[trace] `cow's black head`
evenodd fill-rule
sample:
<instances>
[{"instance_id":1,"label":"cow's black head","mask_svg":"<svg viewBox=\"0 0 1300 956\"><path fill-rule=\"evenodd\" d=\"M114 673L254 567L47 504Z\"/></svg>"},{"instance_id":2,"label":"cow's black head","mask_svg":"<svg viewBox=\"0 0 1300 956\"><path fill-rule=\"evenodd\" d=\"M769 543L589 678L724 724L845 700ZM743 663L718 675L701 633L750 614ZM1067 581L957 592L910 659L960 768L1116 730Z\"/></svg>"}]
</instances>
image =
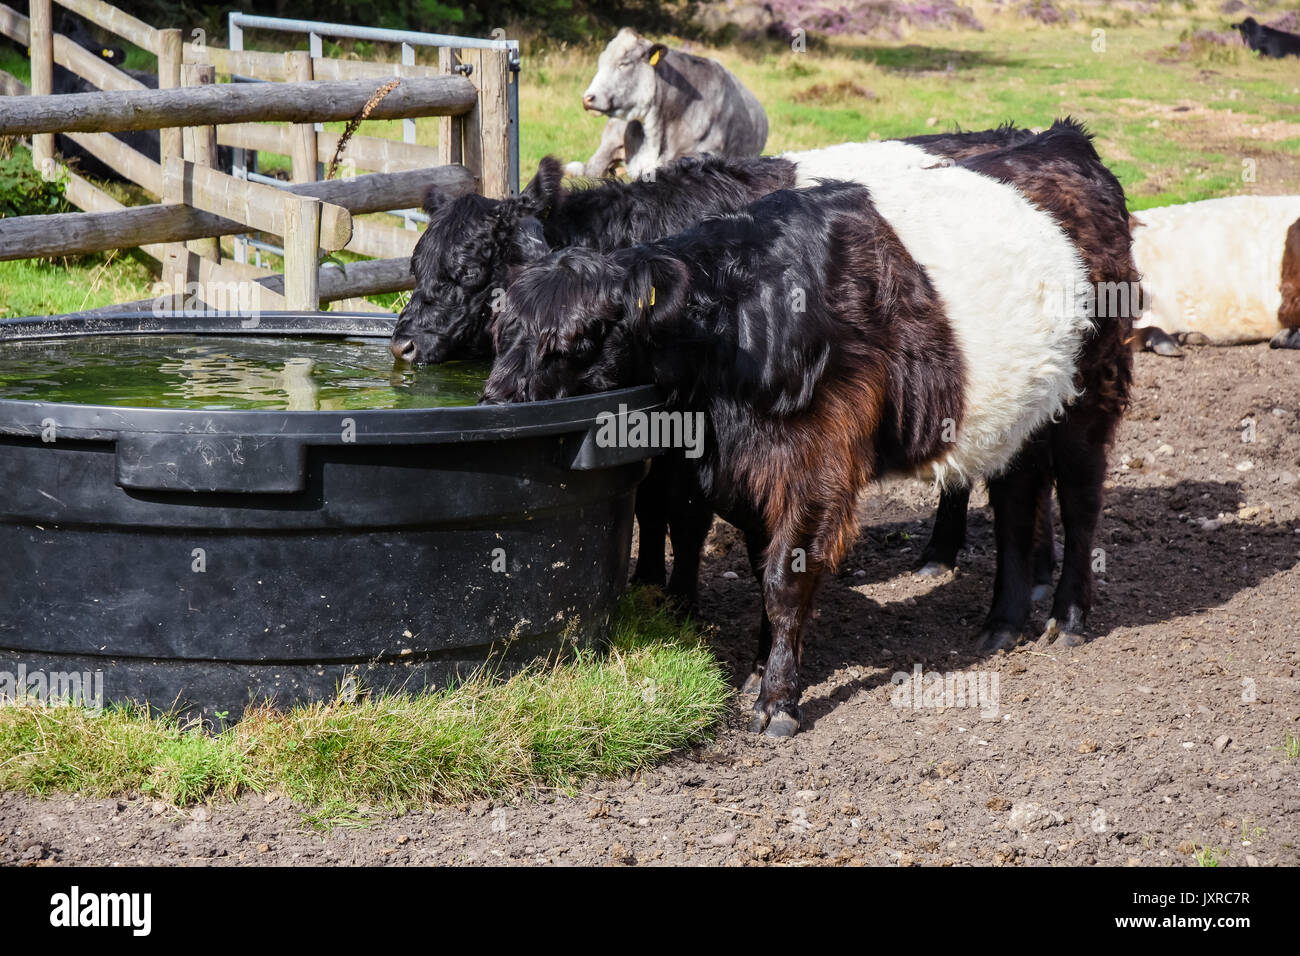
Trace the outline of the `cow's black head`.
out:
<instances>
[{"instance_id":1,"label":"cow's black head","mask_svg":"<svg viewBox=\"0 0 1300 956\"><path fill-rule=\"evenodd\" d=\"M654 323L671 321L681 312L688 281L685 265L670 257L635 249L605 255L587 249L564 249L518 273L494 327L496 359L481 401L497 404L558 398L648 383L652 378L648 345Z\"/></svg>"},{"instance_id":2,"label":"cow's black head","mask_svg":"<svg viewBox=\"0 0 1300 956\"><path fill-rule=\"evenodd\" d=\"M556 159L544 158L537 174L518 199L494 200L471 194L452 200L435 190L426 198L425 207L431 221L418 241L410 263L416 286L396 325L390 346L396 357L418 364L438 363L454 358L491 356L490 325L494 312L502 307L511 269L543 257L548 251L541 221L556 201L564 171Z\"/></svg>"}]
</instances>

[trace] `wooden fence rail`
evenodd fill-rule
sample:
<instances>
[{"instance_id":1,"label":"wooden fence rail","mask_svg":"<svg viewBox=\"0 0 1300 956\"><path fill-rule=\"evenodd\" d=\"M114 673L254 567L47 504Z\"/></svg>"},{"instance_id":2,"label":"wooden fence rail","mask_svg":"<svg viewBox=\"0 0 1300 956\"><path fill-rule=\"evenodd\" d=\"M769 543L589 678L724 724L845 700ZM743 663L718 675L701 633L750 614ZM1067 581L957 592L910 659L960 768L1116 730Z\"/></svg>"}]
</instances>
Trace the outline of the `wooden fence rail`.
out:
<instances>
[{"instance_id":1,"label":"wooden fence rail","mask_svg":"<svg viewBox=\"0 0 1300 956\"><path fill-rule=\"evenodd\" d=\"M57 0L58 5L81 16L100 27L156 55L160 52L159 31L133 16L101 0Z\"/></svg>"},{"instance_id":2,"label":"wooden fence rail","mask_svg":"<svg viewBox=\"0 0 1300 956\"><path fill-rule=\"evenodd\" d=\"M507 49L440 50L438 66L368 62L310 55L222 49L173 29L157 29L102 0L29 0L30 18L0 2L0 34L30 47L32 88L0 70L0 135L30 135L34 162L46 175L55 172L54 135L62 134L112 170L163 200L160 204L128 207L73 171L63 170L66 198L85 212L0 219L0 260L78 255L122 248L138 248L161 263L164 283L178 308L192 298L194 284L256 289L258 308L314 308L323 300L370 308L360 296L412 288L408 259L419 236L409 219L405 230L353 216L419 206L431 186L454 196L477 190L498 198L518 190L512 171L514 70ZM320 165L335 157L343 137L319 128L320 123L355 119L368 104L372 121L440 116L438 149L359 134L347 140L343 180L315 182ZM159 57L157 90L53 30L55 4ZM217 144L245 150L275 152L292 159L292 186L280 190L215 170ZM223 262L219 237L253 231L281 238L286 266L283 276L242 262ZM119 141L113 133L159 129L161 157L156 161ZM103 92L53 95L54 67L62 67ZM316 267L320 251L344 249L376 258L341 269ZM269 82L216 84L217 74L255 78ZM381 86L395 78L398 82L378 103L369 103Z\"/></svg>"},{"instance_id":3,"label":"wooden fence rail","mask_svg":"<svg viewBox=\"0 0 1300 956\"><path fill-rule=\"evenodd\" d=\"M77 255L154 243L180 242L205 237L247 232L246 224L183 204L157 204L129 207L108 213L84 212L0 219L0 260ZM436 186L454 196L473 191L470 175L462 167L444 166L410 172L366 175L349 180L334 180L294 185L278 192L315 197L358 215L418 204L429 188Z\"/></svg>"},{"instance_id":4,"label":"wooden fence rail","mask_svg":"<svg viewBox=\"0 0 1300 956\"><path fill-rule=\"evenodd\" d=\"M57 96L32 96L11 101L0 114L0 136L72 132L110 132L263 121L302 123L348 120L360 113L380 85L371 80L329 82L223 85L189 88L69 94ZM371 110L370 119L395 119L420 116L457 115L474 109L478 97L472 82L460 76L406 79Z\"/></svg>"}]
</instances>

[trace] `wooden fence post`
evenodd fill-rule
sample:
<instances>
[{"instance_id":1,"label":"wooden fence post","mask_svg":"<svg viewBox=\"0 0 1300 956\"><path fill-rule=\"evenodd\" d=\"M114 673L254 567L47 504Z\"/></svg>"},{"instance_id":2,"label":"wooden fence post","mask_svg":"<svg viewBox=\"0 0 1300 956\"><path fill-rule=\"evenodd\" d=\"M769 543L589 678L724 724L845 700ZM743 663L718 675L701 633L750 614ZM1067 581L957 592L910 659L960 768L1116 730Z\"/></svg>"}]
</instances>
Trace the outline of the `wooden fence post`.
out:
<instances>
[{"instance_id":1,"label":"wooden fence post","mask_svg":"<svg viewBox=\"0 0 1300 956\"><path fill-rule=\"evenodd\" d=\"M31 90L33 95L52 95L53 60L52 0L30 0L30 17L29 38L31 65ZM33 165L43 176L50 177L54 172L54 134L38 134L32 136L32 153Z\"/></svg>"},{"instance_id":2,"label":"wooden fence post","mask_svg":"<svg viewBox=\"0 0 1300 956\"><path fill-rule=\"evenodd\" d=\"M292 168L291 178L293 183L301 183L317 181L317 146L315 125L311 123L301 123L293 125L290 136ZM290 82L311 82L313 78L313 65L310 51L292 51L286 54L286 68Z\"/></svg>"},{"instance_id":3,"label":"wooden fence post","mask_svg":"<svg viewBox=\"0 0 1300 956\"><path fill-rule=\"evenodd\" d=\"M462 64L470 68L469 79L476 92L475 101L470 110L461 117L462 143L462 163L475 179L477 192L484 193L484 184L481 131L482 116L481 65L481 50L475 48L460 50L460 59Z\"/></svg>"},{"instance_id":4,"label":"wooden fence post","mask_svg":"<svg viewBox=\"0 0 1300 956\"><path fill-rule=\"evenodd\" d=\"M215 168L217 164L216 126L183 127L183 157L201 167ZM189 87L215 84L215 66L199 64L184 64L182 71L182 85ZM219 263L221 256L220 237L212 237L189 241L188 249L206 259Z\"/></svg>"},{"instance_id":5,"label":"wooden fence post","mask_svg":"<svg viewBox=\"0 0 1300 956\"><path fill-rule=\"evenodd\" d=\"M173 89L181 86L181 70L183 50L182 30L176 28L159 30L158 79L160 89ZM165 167L169 158L183 155L183 138L180 126L160 129L160 164Z\"/></svg>"},{"instance_id":6,"label":"wooden fence post","mask_svg":"<svg viewBox=\"0 0 1300 956\"><path fill-rule=\"evenodd\" d=\"M285 278L284 291L287 310L315 311L319 309L319 278L318 274L321 201L317 198L287 194L285 198L284 271Z\"/></svg>"},{"instance_id":7,"label":"wooden fence post","mask_svg":"<svg viewBox=\"0 0 1300 956\"><path fill-rule=\"evenodd\" d=\"M445 116L438 119L438 157L440 165L458 165L463 163L462 143L463 127L461 116ZM454 69L460 62L455 49L440 47L438 51L440 73L450 75L454 73Z\"/></svg>"},{"instance_id":8,"label":"wooden fence post","mask_svg":"<svg viewBox=\"0 0 1300 956\"><path fill-rule=\"evenodd\" d=\"M170 289L171 308L179 310L185 308L187 285L192 293L199 279L198 258L185 243L171 243L166 246L164 258L161 264L162 283ZM159 30L158 72L159 89L172 89L181 87L181 71L183 56L183 35L179 28ZM160 128L160 165L165 169L170 158L184 156L182 127ZM184 203L183 190L164 186L162 198L164 203Z\"/></svg>"},{"instance_id":9,"label":"wooden fence post","mask_svg":"<svg viewBox=\"0 0 1300 956\"><path fill-rule=\"evenodd\" d=\"M481 194L490 198L507 198L517 193L519 183L511 181L509 86L513 79L509 64L510 52L504 49L480 49L477 87L479 91L481 183Z\"/></svg>"}]
</instances>

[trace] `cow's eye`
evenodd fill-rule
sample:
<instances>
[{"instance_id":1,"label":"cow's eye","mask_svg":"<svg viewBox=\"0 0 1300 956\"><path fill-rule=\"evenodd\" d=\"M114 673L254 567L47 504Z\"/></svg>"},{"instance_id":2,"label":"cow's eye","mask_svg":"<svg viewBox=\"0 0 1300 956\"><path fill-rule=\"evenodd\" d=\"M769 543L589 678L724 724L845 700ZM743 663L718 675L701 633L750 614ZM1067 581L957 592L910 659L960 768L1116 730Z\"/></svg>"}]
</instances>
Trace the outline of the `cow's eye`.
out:
<instances>
[{"instance_id":1,"label":"cow's eye","mask_svg":"<svg viewBox=\"0 0 1300 956\"><path fill-rule=\"evenodd\" d=\"M628 61L624 61L619 64L619 69L626 69L630 68L632 64Z\"/></svg>"}]
</instances>

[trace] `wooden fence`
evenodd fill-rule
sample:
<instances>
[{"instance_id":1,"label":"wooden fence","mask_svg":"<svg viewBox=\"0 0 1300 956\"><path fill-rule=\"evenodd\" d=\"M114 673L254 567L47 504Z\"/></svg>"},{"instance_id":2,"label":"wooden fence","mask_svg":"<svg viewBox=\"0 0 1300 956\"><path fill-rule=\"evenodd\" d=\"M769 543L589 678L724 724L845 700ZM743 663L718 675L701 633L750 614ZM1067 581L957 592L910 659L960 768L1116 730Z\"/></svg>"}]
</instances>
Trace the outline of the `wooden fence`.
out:
<instances>
[{"instance_id":1,"label":"wooden fence","mask_svg":"<svg viewBox=\"0 0 1300 956\"><path fill-rule=\"evenodd\" d=\"M354 297L411 288L409 261L418 233L354 216L417 206L431 185L454 195L475 191L494 197L513 195L519 185L511 180L511 122L507 96L514 79L507 50L441 48L437 67L335 59L298 51L279 53L225 49L185 42L180 29L156 29L102 0L30 0L31 19L0 3L0 33L31 48L31 88L0 70L0 92L10 97L0 111L0 135L31 136L33 162L46 176L66 176L65 197L84 212L0 219L0 260L70 255L137 247L160 262L164 285L177 304L193 305L194 291L216 283L256 283L258 308L316 309L321 301L345 300L349 307L366 307ZM317 169L335 155L340 136L316 130L315 123L355 118L385 83L398 82L368 113L371 120L439 116L438 148L355 134L345 146L346 168L371 172L318 183ZM153 89L53 30L53 3L158 56L158 89ZM92 156L161 201L128 208L57 161L54 136L62 133ZM235 178L216 169L217 145L288 155L292 164L291 184L283 189ZM222 259L219 237L254 231L283 236L284 274ZM137 129L160 130L160 161L156 162L110 134ZM88 81L101 92L52 95L55 63ZM346 250L378 260L319 270L320 251ZM249 77L269 82L217 83L217 74Z\"/></svg>"}]
</instances>

